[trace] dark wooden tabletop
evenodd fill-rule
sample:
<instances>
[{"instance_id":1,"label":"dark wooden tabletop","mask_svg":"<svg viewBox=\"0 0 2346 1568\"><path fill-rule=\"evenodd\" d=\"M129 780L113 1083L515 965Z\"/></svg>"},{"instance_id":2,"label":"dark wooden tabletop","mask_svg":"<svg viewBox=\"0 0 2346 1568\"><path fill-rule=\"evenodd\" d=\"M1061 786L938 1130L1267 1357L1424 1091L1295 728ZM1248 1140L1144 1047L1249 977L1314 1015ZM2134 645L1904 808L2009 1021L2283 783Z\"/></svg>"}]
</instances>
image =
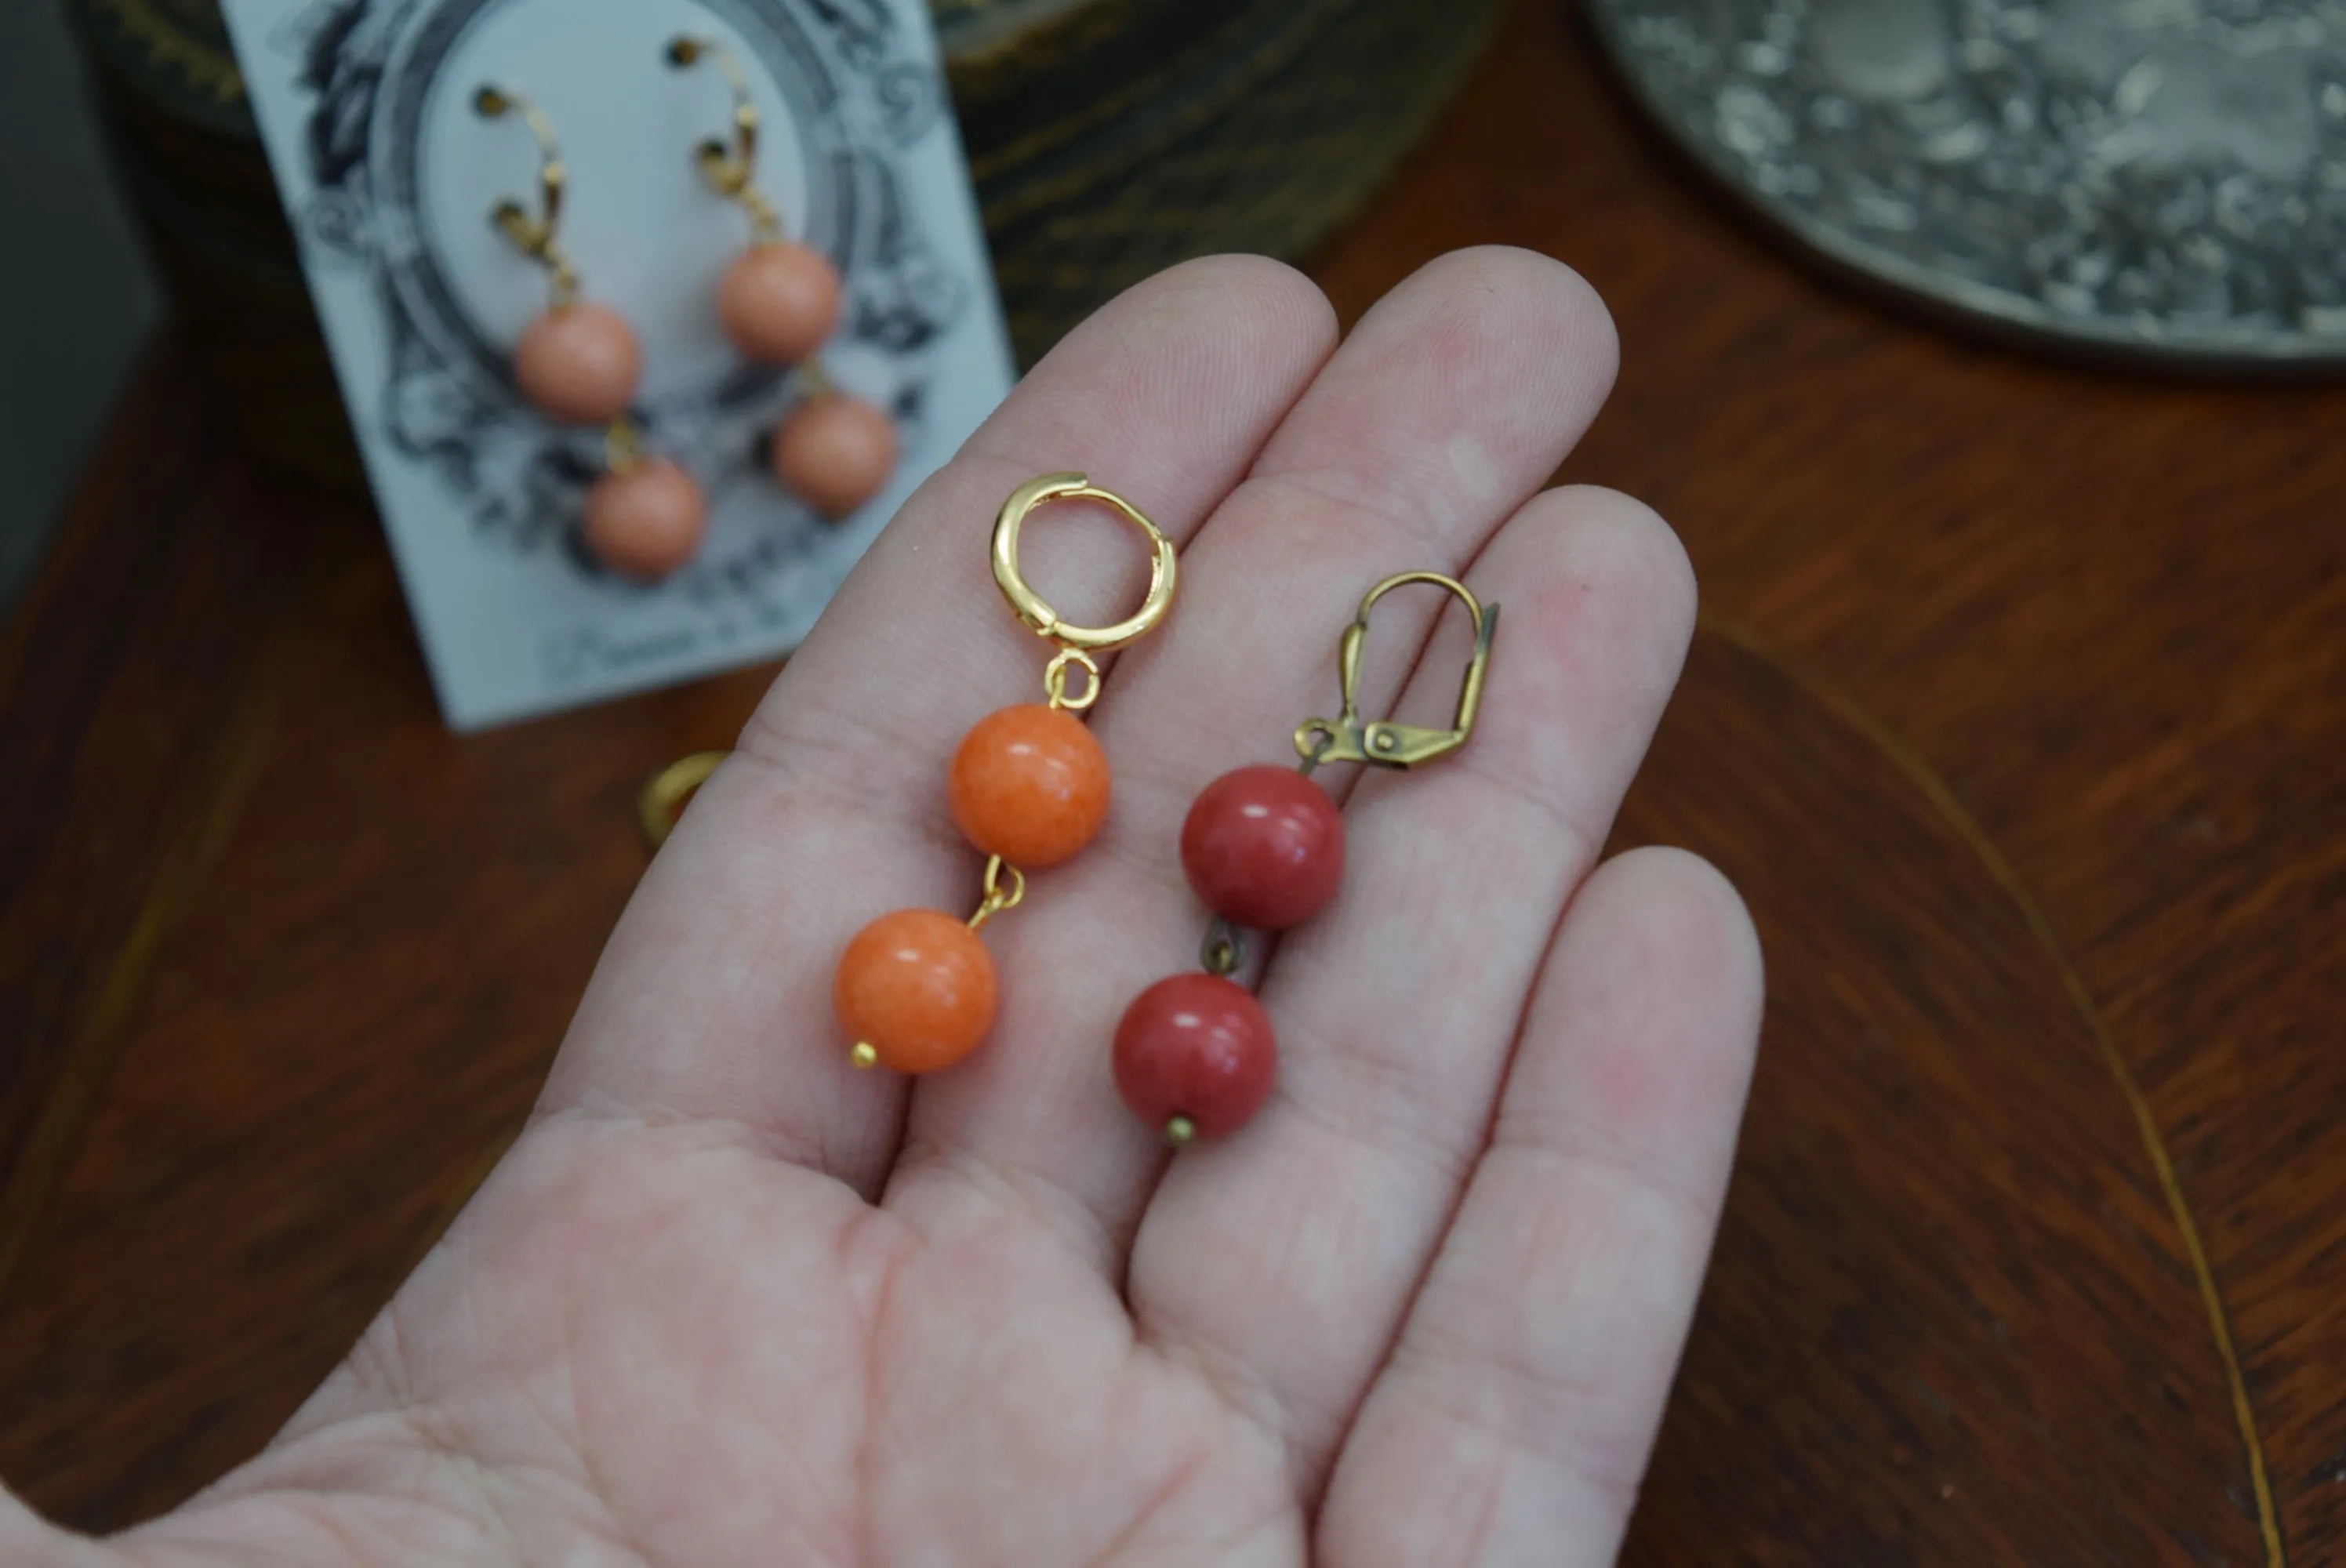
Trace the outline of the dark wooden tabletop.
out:
<instances>
[{"instance_id":1,"label":"dark wooden tabletop","mask_svg":"<svg viewBox=\"0 0 2346 1568\"><path fill-rule=\"evenodd\" d=\"M1464 101L1423 154L1316 267L1348 319L1432 253L1478 240L1531 245L1581 268L1614 306L1625 348L1619 392L1566 473L1637 493L1676 522L1699 570L1707 611L1684 684L1620 830L1711 855L1749 896L1770 963L1764 1054L1717 1261L1627 1555L1637 1564L2323 1564L2346 1553L2346 391L2203 385L2055 368L1964 343L1854 299L1775 249L1642 129L1560 6L1523 5ZM345 1348L518 1125L608 926L643 865L634 792L674 755L730 741L767 670L464 739L441 728L382 543L362 507L275 486L240 463L168 342L131 389L0 659L0 1473L68 1522L111 1526L163 1508L258 1447Z\"/></svg>"}]
</instances>

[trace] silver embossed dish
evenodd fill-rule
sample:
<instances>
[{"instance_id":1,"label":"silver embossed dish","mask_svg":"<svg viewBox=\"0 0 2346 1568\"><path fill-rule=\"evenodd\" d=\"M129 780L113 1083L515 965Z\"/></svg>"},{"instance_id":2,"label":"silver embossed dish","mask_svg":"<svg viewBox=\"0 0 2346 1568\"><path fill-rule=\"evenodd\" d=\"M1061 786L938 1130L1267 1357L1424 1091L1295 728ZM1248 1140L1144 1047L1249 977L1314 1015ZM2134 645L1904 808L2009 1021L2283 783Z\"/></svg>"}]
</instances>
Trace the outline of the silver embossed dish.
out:
<instances>
[{"instance_id":1,"label":"silver embossed dish","mask_svg":"<svg viewBox=\"0 0 2346 1568\"><path fill-rule=\"evenodd\" d=\"M2346 369L2346 0L1588 0L1596 29L1636 96L1698 160L1808 246L1885 284L2002 329L2088 348L2218 365Z\"/></svg>"}]
</instances>

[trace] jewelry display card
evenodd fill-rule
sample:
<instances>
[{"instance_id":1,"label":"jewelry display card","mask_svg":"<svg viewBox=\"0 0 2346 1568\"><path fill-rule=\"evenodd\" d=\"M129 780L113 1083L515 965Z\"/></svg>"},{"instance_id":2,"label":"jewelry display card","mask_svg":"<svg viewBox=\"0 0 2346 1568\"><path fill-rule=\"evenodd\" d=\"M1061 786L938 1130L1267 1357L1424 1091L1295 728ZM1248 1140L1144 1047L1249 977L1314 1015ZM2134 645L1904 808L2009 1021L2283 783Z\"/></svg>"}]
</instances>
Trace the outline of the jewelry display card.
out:
<instances>
[{"instance_id":1,"label":"jewelry display card","mask_svg":"<svg viewBox=\"0 0 2346 1568\"><path fill-rule=\"evenodd\" d=\"M1013 368L928 15L923 0L225 0L224 9L444 710L459 729L498 723L779 655L795 647L879 527L1006 393ZM538 204L540 148L517 117L484 118L474 101L484 85L526 94L557 137L566 175L559 241L578 271L580 298L618 311L642 343L643 374L627 415L647 451L684 465L708 497L708 535L690 564L658 585L637 585L599 569L578 542L584 495L606 467L605 429L553 423L520 400L510 364L515 340L548 302L548 278L491 220L498 203ZM723 76L673 66L667 46L685 35L715 42L731 57L760 115L755 178L790 236L830 258L844 285L841 325L821 351L821 375L892 416L900 454L886 488L846 520L826 523L778 485L764 460L770 433L809 389L803 372L745 361L721 332L714 302L719 276L750 239L745 214L699 177L695 148L733 135L733 101Z\"/></svg>"}]
</instances>

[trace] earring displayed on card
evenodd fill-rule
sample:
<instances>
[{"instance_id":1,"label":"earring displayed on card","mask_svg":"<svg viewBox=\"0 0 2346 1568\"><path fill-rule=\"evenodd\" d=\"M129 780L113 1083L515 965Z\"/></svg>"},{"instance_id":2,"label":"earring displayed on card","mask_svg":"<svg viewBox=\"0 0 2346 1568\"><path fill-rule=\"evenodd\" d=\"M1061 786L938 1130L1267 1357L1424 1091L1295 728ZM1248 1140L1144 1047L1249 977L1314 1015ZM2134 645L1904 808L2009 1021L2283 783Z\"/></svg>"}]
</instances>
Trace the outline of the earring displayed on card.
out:
<instances>
[{"instance_id":1,"label":"earring displayed on card","mask_svg":"<svg viewBox=\"0 0 2346 1568\"><path fill-rule=\"evenodd\" d=\"M1214 915L1200 952L1205 972L1170 977L1146 989L1129 1006L1114 1034L1113 1068L1119 1092L1131 1110L1178 1145L1233 1131L1255 1115L1274 1084L1277 1054L1273 1027L1254 995L1230 977L1245 962L1240 928L1280 931L1305 922L1335 895L1344 864L1344 833L1338 808L1309 777L1321 764L1348 761L1403 769L1445 756L1465 744L1475 721L1498 613L1454 578L1423 570L1389 577L1370 590L1340 643L1341 713L1336 719L1309 718L1293 733L1299 769L1254 764L1220 776L1199 793L1185 820L1180 840L1181 864L1191 887ZM1387 592L1413 582L1440 585L1464 602L1476 638L1453 726L1440 730L1360 718L1357 699L1360 664L1372 609Z\"/></svg>"},{"instance_id":2,"label":"earring displayed on card","mask_svg":"<svg viewBox=\"0 0 2346 1568\"><path fill-rule=\"evenodd\" d=\"M855 1064L919 1074L949 1067L980 1044L995 1014L999 988L993 960L976 933L991 918L1021 903L1025 889L1025 871L1056 865L1078 852L1098 831L1109 805L1110 773L1101 748L1076 715L1098 696L1100 673L1092 655L1129 645L1154 628L1169 610L1177 579L1176 550L1170 540L1134 505L1075 473L1032 479L1012 494L998 513L991 544L995 584L1025 626L1058 648L1043 671L1046 703L1005 707L980 720L960 742L948 770L948 806L956 826L987 860L980 902L966 921L926 908L897 911L871 921L848 943L835 972L833 1001ZM1140 609L1115 626L1095 628L1066 624L1025 581L1018 564L1018 533L1028 512L1048 502L1080 499L1104 503L1141 531L1152 551L1150 582ZM1086 672L1079 692L1067 689L1071 666Z\"/></svg>"},{"instance_id":3,"label":"earring displayed on card","mask_svg":"<svg viewBox=\"0 0 2346 1568\"><path fill-rule=\"evenodd\" d=\"M710 137L695 147L694 164L711 188L741 206L752 223L750 247L727 268L717 294L718 317L728 338L745 357L762 363L801 366L810 394L784 418L772 437L771 463L777 480L826 517L844 517L882 489L895 463L895 432L883 411L834 389L815 355L838 324L842 288L837 271L818 250L786 238L777 211L753 184L760 117L745 76L729 50L706 38L679 35L666 48L669 64L684 69L707 57L720 68L733 97L733 145Z\"/></svg>"},{"instance_id":4,"label":"earring displayed on card","mask_svg":"<svg viewBox=\"0 0 2346 1568\"><path fill-rule=\"evenodd\" d=\"M517 200L502 200L492 210L492 222L519 251L546 269L550 278L548 307L524 331L514 350L514 376L524 397L546 415L570 424L606 424L605 472L586 497L582 531L590 552L613 571L644 581L663 577L690 558L703 535L705 505L699 486L679 464L642 452L640 435L626 415L640 378L643 351L626 319L608 307L579 299L578 272L556 241L568 175L549 120L536 105L511 87L483 86L474 94L474 107L485 119L518 112L537 141L540 153L540 212L534 218Z\"/></svg>"}]
</instances>

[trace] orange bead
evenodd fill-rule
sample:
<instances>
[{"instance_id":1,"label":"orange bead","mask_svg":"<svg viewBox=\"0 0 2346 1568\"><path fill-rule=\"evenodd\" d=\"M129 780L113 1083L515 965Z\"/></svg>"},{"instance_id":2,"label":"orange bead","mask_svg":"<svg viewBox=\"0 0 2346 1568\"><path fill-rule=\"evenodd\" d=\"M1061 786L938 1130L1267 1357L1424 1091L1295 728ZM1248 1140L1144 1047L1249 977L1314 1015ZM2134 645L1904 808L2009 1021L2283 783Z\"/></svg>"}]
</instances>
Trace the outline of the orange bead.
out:
<instances>
[{"instance_id":1,"label":"orange bead","mask_svg":"<svg viewBox=\"0 0 2346 1568\"><path fill-rule=\"evenodd\" d=\"M827 259L809 247L786 241L756 245L741 254L727 269L719 284L716 307L725 334L748 359L791 365L806 358L832 332L841 309L841 280Z\"/></svg>"},{"instance_id":2,"label":"orange bead","mask_svg":"<svg viewBox=\"0 0 2346 1568\"><path fill-rule=\"evenodd\" d=\"M809 399L785 417L773 441L772 465L778 481L827 518L842 518L876 494L885 484L895 461L895 436L886 414L872 404L837 393L824 393Z\"/></svg>"},{"instance_id":3,"label":"orange bead","mask_svg":"<svg viewBox=\"0 0 2346 1568\"><path fill-rule=\"evenodd\" d=\"M933 910L910 909L885 914L864 927L849 944L836 970L833 1001L837 1018L853 1041L872 1047L878 1064L909 1074L949 1067L976 1047L990 1027L998 1003L994 963L981 940L964 922Z\"/></svg>"},{"instance_id":4,"label":"orange bead","mask_svg":"<svg viewBox=\"0 0 2346 1568\"><path fill-rule=\"evenodd\" d=\"M641 350L630 327L615 311L591 302L576 302L542 313L525 329L515 348L515 374L521 392L536 407L556 419L583 424L603 423L623 413L635 392L641 369Z\"/></svg>"},{"instance_id":5,"label":"orange bead","mask_svg":"<svg viewBox=\"0 0 2346 1568\"><path fill-rule=\"evenodd\" d=\"M1037 704L1003 708L981 720L965 737L953 759L948 783L949 807L957 825L976 849L1026 869L1048 867L1072 856L1094 838L1105 817L1110 796L1110 773L1103 751L1086 726L1069 713Z\"/></svg>"},{"instance_id":6,"label":"orange bead","mask_svg":"<svg viewBox=\"0 0 2346 1568\"><path fill-rule=\"evenodd\" d=\"M688 561L699 546L705 529L705 504L699 486L682 467L666 459L652 458L599 479L588 493L584 521L584 537L591 552L610 570L638 581L652 582L667 576Z\"/></svg>"}]
</instances>

